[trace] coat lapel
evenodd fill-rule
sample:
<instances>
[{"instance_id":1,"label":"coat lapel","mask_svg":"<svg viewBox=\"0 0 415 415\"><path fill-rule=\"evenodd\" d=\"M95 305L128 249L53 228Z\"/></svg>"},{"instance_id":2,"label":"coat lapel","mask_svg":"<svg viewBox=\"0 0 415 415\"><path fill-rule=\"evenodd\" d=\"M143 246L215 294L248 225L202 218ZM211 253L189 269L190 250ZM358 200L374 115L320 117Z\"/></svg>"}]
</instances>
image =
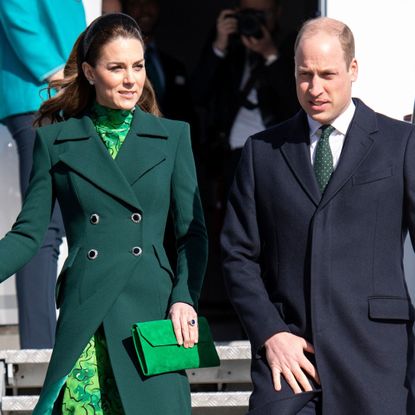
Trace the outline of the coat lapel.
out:
<instances>
[{"instance_id":1,"label":"coat lapel","mask_svg":"<svg viewBox=\"0 0 415 415\"><path fill-rule=\"evenodd\" d=\"M168 133L158 118L144 112L137 107L135 112L130 131L115 160L129 184L133 184L154 167L163 162L166 158L166 154L163 150L164 145L160 146L160 140L165 141L168 137Z\"/></svg>"},{"instance_id":2,"label":"coat lapel","mask_svg":"<svg viewBox=\"0 0 415 415\"><path fill-rule=\"evenodd\" d=\"M281 147L281 150L287 162L291 168L294 174L304 190L316 206L320 203L321 195L312 167L311 163L309 145L309 130L305 114L301 111L296 116L292 124L293 128L290 128L284 141L284 143Z\"/></svg>"},{"instance_id":3,"label":"coat lapel","mask_svg":"<svg viewBox=\"0 0 415 415\"><path fill-rule=\"evenodd\" d=\"M375 113L360 101L356 99L355 101L356 107L355 114L345 138L344 144L337 168L333 173L331 178L324 193L320 204L320 208L324 207L348 181L355 171L367 156L373 144L374 140L372 134L378 131L376 117Z\"/></svg>"},{"instance_id":4,"label":"coat lapel","mask_svg":"<svg viewBox=\"0 0 415 415\"><path fill-rule=\"evenodd\" d=\"M59 155L59 159L73 170L106 192L137 209L142 210L138 201L131 187L126 178L116 163L112 159L100 138L99 137L91 120L87 115L79 119L72 118L65 123L56 140L58 142L62 142L66 141L66 150Z\"/></svg>"}]
</instances>

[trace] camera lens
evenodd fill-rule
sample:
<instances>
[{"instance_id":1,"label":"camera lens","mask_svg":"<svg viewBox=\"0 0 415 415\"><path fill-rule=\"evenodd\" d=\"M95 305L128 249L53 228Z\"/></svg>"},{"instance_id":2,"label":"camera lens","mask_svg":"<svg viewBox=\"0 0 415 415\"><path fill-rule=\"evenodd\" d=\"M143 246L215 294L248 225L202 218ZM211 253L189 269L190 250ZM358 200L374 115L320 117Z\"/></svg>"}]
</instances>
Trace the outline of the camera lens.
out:
<instances>
[{"instance_id":1,"label":"camera lens","mask_svg":"<svg viewBox=\"0 0 415 415\"><path fill-rule=\"evenodd\" d=\"M258 10L252 9L245 9L238 12L236 16L238 21L238 32L242 35L249 37L254 37L258 39L262 38L263 36L261 25L265 25L265 17L264 13Z\"/></svg>"}]
</instances>

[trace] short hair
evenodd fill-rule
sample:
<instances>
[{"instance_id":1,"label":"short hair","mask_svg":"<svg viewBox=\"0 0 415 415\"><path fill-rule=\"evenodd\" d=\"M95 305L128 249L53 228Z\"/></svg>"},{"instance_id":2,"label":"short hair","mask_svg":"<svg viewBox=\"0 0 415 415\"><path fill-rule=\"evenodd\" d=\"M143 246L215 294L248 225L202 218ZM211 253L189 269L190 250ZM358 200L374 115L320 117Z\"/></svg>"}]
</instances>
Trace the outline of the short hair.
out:
<instances>
[{"instance_id":1,"label":"short hair","mask_svg":"<svg viewBox=\"0 0 415 415\"><path fill-rule=\"evenodd\" d=\"M295 43L294 51L296 52L302 39L311 37L321 32L334 36L338 38L343 51L346 64L348 68L355 56L355 46L354 37L352 31L345 23L331 18L323 17L319 17L317 18L311 19L305 22L298 33Z\"/></svg>"}]
</instances>

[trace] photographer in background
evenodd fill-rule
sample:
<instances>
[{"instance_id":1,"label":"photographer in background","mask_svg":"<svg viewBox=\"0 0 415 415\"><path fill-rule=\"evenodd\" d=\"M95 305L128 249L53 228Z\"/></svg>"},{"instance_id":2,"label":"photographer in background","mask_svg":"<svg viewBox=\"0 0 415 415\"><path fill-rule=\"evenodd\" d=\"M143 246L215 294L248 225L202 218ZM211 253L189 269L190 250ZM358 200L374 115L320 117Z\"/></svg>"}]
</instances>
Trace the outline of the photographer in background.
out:
<instances>
[{"instance_id":1,"label":"photographer in background","mask_svg":"<svg viewBox=\"0 0 415 415\"><path fill-rule=\"evenodd\" d=\"M156 36L156 32L159 22L160 9L161 5L159 0L122 0L123 7L122 11L134 18L137 22L142 32L146 48L145 55L145 59L146 73L151 82L156 94L157 100L163 115L168 118L190 122L192 130L192 137L196 135L195 126L195 115L193 107L186 69L183 63L163 50L158 47Z\"/></svg>"},{"instance_id":2,"label":"photographer in background","mask_svg":"<svg viewBox=\"0 0 415 415\"><path fill-rule=\"evenodd\" d=\"M243 337L242 330L226 294L220 270L219 234L222 226L226 198L241 152L247 137L288 118L296 113L299 108L295 88L293 50L295 36L282 40L278 28L278 21L281 14L281 6L277 0L240 0L239 8L222 10L217 19L215 29L203 51L192 78L194 99L198 104L202 122L202 156L203 166L206 172L203 183L205 208L210 242L208 272L201 304L213 325L214 336L218 340L229 340ZM222 334L217 331L219 327L225 327Z\"/></svg>"},{"instance_id":3,"label":"photographer in background","mask_svg":"<svg viewBox=\"0 0 415 415\"><path fill-rule=\"evenodd\" d=\"M194 76L194 93L196 102L207 110L207 131L206 138L210 155L208 157L216 161L212 173L219 181L225 177L225 185L219 193L217 206L222 206L232 179L234 171L247 137L288 118L295 114L299 108L295 90L293 51L294 35L288 39L280 39L278 28L278 19L281 13L280 0L240 0L239 8L222 10L217 19L215 35L204 50ZM218 159L223 160L222 171L218 170Z\"/></svg>"}]
</instances>

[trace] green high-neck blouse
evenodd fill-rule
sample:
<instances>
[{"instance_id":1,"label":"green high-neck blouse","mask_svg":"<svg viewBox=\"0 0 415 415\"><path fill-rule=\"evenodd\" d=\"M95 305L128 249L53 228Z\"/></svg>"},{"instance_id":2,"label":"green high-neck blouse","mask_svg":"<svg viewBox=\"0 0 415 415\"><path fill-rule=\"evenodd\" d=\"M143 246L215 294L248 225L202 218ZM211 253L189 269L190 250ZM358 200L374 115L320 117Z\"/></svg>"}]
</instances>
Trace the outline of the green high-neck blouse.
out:
<instances>
[{"instance_id":1,"label":"green high-neck blouse","mask_svg":"<svg viewBox=\"0 0 415 415\"><path fill-rule=\"evenodd\" d=\"M98 134L103 141L111 156L111 157L115 159L129 131L133 117L134 108L130 110L114 109L103 106L95 102L90 111L90 116Z\"/></svg>"}]
</instances>

